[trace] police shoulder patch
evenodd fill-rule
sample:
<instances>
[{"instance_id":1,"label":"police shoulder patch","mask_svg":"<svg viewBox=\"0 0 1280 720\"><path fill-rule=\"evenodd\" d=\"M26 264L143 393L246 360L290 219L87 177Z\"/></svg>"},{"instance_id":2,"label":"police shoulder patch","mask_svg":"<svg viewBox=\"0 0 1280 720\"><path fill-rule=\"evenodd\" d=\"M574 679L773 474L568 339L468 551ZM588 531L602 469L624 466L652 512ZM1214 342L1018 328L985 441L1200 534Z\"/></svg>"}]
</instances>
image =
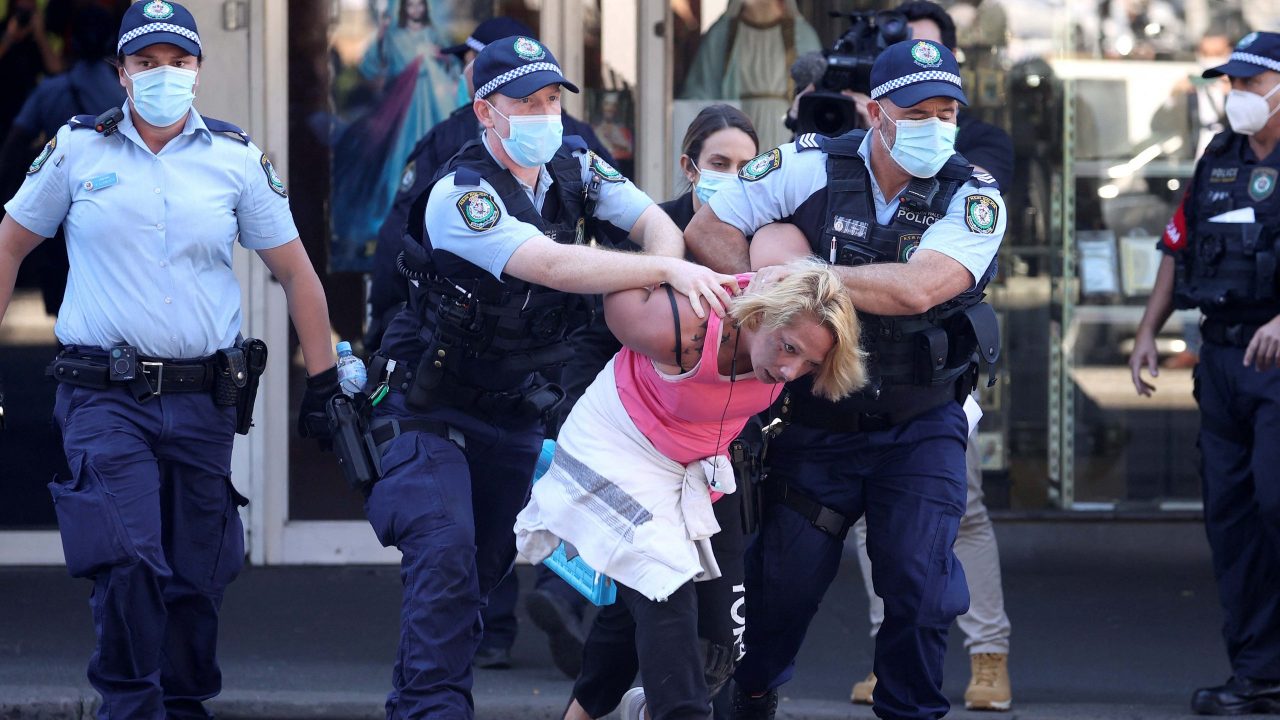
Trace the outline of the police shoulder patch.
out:
<instances>
[{"instance_id":1,"label":"police shoulder patch","mask_svg":"<svg viewBox=\"0 0 1280 720\"><path fill-rule=\"evenodd\" d=\"M285 185L274 169L266 154L262 153L260 157L260 164L266 177L270 189L281 197L287 198L287 193Z\"/></svg>"},{"instance_id":2,"label":"police shoulder patch","mask_svg":"<svg viewBox=\"0 0 1280 720\"><path fill-rule=\"evenodd\" d=\"M781 149L775 148L759 155L745 164L739 172L739 176L746 181L758 181L782 166Z\"/></svg>"},{"instance_id":3,"label":"police shoulder patch","mask_svg":"<svg viewBox=\"0 0 1280 720\"><path fill-rule=\"evenodd\" d=\"M973 194L966 197L965 214L965 222L971 232L982 234L993 234L997 225L999 210L999 204L990 197L980 194Z\"/></svg>"},{"instance_id":4,"label":"police shoulder patch","mask_svg":"<svg viewBox=\"0 0 1280 720\"><path fill-rule=\"evenodd\" d=\"M470 191L463 194L457 202L457 207L467 227L477 232L482 232L492 228L497 224L501 217L501 211L493 197L487 191Z\"/></svg>"},{"instance_id":5,"label":"police shoulder patch","mask_svg":"<svg viewBox=\"0 0 1280 720\"><path fill-rule=\"evenodd\" d=\"M408 162L402 172L399 184L399 191L403 193L409 191L413 186L416 181L417 176L416 169L416 158Z\"/></svg>"},{"instance_id":6,"label":"police shoulder patch","mask_svg":"<svg viewBox=\"0 0 1280 720\"><path fill-rule=\"evenodd\" d=\"M55 134L46 144L42 150L29 166L26 172L28 176L38 173L43 167L53 153L57 146L57 138Z\"/></svg>"},{"instance_id":7,"label":"police shoulder patch","mask_svg":"<svg viewBox=\"0 0 1280 720\"><path fill-rule=\"evenodd\" d=\"M1253 170L1248 183L1248 193L1251 199L1256 202L1260 202L1270 197L1276 188L1277 178L1280 173L1277 169L1269 167L1259 167Z\"/></svg>"},{"instance_id":8,"label":"police shoulder patch","mask_svg":"<svg viewBox=\"0 0 1280 720\"><path fill-rule=\"evenodd\" d=\"M593 152L589 152L590 164L591 170L605 181L614 182L622 182L626 179L621 173L602 158Z\"/></svg>"}]
</instances>

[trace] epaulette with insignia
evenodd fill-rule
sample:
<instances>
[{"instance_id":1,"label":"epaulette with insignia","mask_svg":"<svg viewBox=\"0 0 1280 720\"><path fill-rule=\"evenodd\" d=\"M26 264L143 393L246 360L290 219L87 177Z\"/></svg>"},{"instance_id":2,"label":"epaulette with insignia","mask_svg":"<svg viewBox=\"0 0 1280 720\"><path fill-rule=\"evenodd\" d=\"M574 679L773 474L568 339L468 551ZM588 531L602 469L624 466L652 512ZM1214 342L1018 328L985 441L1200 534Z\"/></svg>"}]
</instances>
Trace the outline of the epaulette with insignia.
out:
<instances>
[{"instance_id":1,"label":"epaulette with insignia","mask_svg":"<svg viewBox=\"0 0 1280 720\"><path fill-rule=\"evenodd\" d=\"M795 140L795 148L796 152L801 152L809 150L820 149L823 143L823 137L815 133L806 133L798 136Z\"/></svg>"},{"instance_id":2,"label":"epaulette with insignia","mask_svg":"<svg viewBox=\"0 0 1280 720\"><path fill-rule=\"evenodd\" d=\"M989 173L979 170L975 170L971 175L970 180L980 187L990 187L999 189L999 185L995 178Z\"/></svg>"},{"instance_id":3,"label":"epaulette with insignia","mask_svg":"<svg viewBox=\"0 0 1280 720\"><path fill-rule=\"evenodd\" d=\"M238 127L230 123L213 118L201 116L206 126L211 133L215 133L222 134L237 140L248 146L251 141L249 135L244 131Z\"/></svg>"},{"instance_id":4,"label":"epaulette with insignia","mask_svg":"<svg viewBox=\"0 0 1280 720\"><path fill-rule=\"evenodd\" d=\"M82 129L94 129L96 122L96 116L89 114L77 115L69 119L66 124L73 130Z\"/></svg>"},{"instance_id":5,"label":"epaulette with insignia","mask_svg":"<svg viewBox=\"0 0 1280 720\"><path fill-rule=\"evenodd\" d=\"M586 142L581 136L575 135L564 135L561 143L571 151L584 151L588 150L588 146Z\"/></svg>"}]
</instances>

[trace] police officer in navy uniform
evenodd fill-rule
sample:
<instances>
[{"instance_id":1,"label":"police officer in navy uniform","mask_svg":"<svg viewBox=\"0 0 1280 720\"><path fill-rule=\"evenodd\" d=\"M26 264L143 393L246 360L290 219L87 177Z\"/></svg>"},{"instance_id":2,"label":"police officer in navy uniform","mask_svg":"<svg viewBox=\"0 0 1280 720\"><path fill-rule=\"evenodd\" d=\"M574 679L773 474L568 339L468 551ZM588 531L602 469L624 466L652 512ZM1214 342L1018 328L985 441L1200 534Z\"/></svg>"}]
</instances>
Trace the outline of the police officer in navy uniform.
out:
<instances>
[{"instance_id":1,"label":"police officer in navy uniform","mask_svg":"<svg viewBox=\"0 0 1280 720\"><path fill-rule=\"evenodd\" d=\"M379 231L369 298L369 318L364 345L372 351L379 346L388 324L407 300L408 283L397 267L397 258L403 247L403 231L412 204L431 184L437 172L466 143L477 138L482 129L471 106L471 98L475 89L472 84L471 61L490 42L510 36L536 37L524 24L511 18L495 17L480 23L464 43L444 49L443 53L457 56L464 68L459 90L465 92L465 102L447 118L435 126L415 145L408 158L392 207ZM565 134L582 137L590 150L610 164L614 161L588 124L562 112Z\"/></svg>"},{"instance_id":2,"label":"police officer in navy uniform","mask_svg":"<svg viewBox=\"0 0 1280 720\"><path fill-rule=\"evenodd\" d=\"M1188 192L1165 233L1160 246L1164 253L1129 362L1137 393L1147 397L1156 389L1141 377L1142 368L1159 375L1155 336L1174 309L1198 308L1203 312L1201 358L1193 376L1202 421L1199 435L1205 523L1224 616L1223 632L1233 675L1223 685L1196 690L1191 701L1194 712L1211 715L1280 713L1280 446L1275 440L1280 421L1280 281L1276 260L1280 249L1280 148L1280 33L1257 31L1240 40L1227 63L1204 71L1204 78L1228 75L1232 86L1224 107L1231 130L1215 136L1199 161Z\"/></svg>"},{"instance_id":3,"label":"police officer in navy uniform","mask_svg":"<svg viewBox=\"0 0 1280 720\"><path fill-rule=\"evenodd\" d=\"M475 114L485 129L482 138L465 145L410 211L404 265L411 282L409 304L392 322L370 369L370 382L386 381L390 391L374 409L370 436L379 449L382 477L367 490L366 513L381 543L401 549L404 588L401 641L387 705L389 718L472 718L471 663L480 635L480 611L489 592L509 570L515 556L513 521L525 502L543 436L543 419L564 395L557 386L539 381L539 371L563 362L571 351L563 341L579 299L566 293L599 293L666 282L690 297L701 312L722 310L732 278L685 261L681 232L651 200L575 137L562 136L560 93L578 89L563 77L550 49L523 35L490 42L474 61ZM584 245L584 219L588 214L623 229L651 254L625 254Z\"/></svg>"},{"instance_id":4,"label":"police officer in navy uniform","mask_svg":"<svg viewBox=\"0 0 1280 720\"><path fill-rule=\"evenodd\" d=\"M234 125L202 116L191 108L201 69L201 40L190 12L178 3L152 0L131 5L123 19L118 38L119 78L130 99L117 119L77 116L58 131L31 165L0 226L0 317L12 296L17 265L35 247L63 224L71 262L67 293L54 330L64 349L50 369L58 383L55 413L72 476L50 483L69 572L94 581L90 602L97 642L87 674L102 697L98 718L211 718L201 703L221 691L216 652L219 610L225 589L243 565L244 547L238 508L247 502L230 483L230 464L240 388L247 372L235 352L241 327L240 290L232 266L233 242L257 252L283 287L312 379L311 408L337 387L324 294L292 221L284 185L261 150Z\"/></svg>"},{"instance_id":5,"label":"police officer in navy uniform","mask_svg":"<svg viewBox=\"0 0 1280 720\"><path fill-rule=\"evenodd\" d=\"M741 169L739 185L719 191L688 227L686 237L696 256L722 272L774 265L793 255L816 254L839 266L862 319L872 381L866 390L836 405L817 400L803 383L795 383L780 411L789 424L768 447L767 509L746 561L748 622L744 639L746 654L736 673L735 718L772 718L777 707L777 688L790 679L806 629L837 569L849 525L865 513L875 588L884 599L885 619L876 639L874 711L881 718L938 718L950 709L940 686L948 627L969 605L964 574L951 549L966 502L965 448L969 429L961 403L976 384L979 356L994 362L999 347L994 312L981 301L1005 227L1004 207L993 179L953 152L957 110L965 98L954 55L936 42L910 40L887 47L872 66L869 111L872 129L829 139L808 135L757 157ZM764 225L780 221L795 224L793 238L748 244L746 238Z\"/></svg>"}]
</instances>

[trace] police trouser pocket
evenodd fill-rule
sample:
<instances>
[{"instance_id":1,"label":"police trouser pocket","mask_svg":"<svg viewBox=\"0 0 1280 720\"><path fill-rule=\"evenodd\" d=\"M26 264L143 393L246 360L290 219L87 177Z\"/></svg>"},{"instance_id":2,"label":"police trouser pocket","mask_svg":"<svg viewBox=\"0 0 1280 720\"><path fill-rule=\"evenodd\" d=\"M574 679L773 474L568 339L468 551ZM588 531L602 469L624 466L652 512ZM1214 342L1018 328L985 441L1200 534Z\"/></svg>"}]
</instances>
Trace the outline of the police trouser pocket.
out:
<instances>
[{"instance_id":1,"label":"police trouser pocket","mask_svg":"<svg viewBox=\"0 0 1280 720\"><path fill-rule=\"evenodd\" d=\"M968 611L969 595L962 567L954 555L952 548L958 532L961 516L947 513L939 513L933 541L930 545L927 569L921 602L918 612L918 625L925 627L948 628L956 617Z\"/></svg>"},{"instance_id":2,"label":"police trouser pocket","mask_svg":"<svg viewBox=\"0 0 1280 720\"><path fill-rule=\"evenodd\" d=\"M56 476L48 485L55 506L68 572L73 577L89 577L138 559L136 551L126 531L112 496L93 467L81 456L72 462L72 479L68 482L60 482Z\"/></svg>"},{"instance_id":3,"label":"police trouser pocket","mask_svg":"<svg viewBox=\"0 0 1280 720\"><path fill-rule=\"evenodd\" d=\"M239 513L239 508L247 505L249 501L237 491L228 476L224 481L226 487L227 499L224 511L222 534L220 548L214 568L212 580L213 589L219 592L238 576L244 564L245 552L243 526Z\"/></svg>"}]
</instances>

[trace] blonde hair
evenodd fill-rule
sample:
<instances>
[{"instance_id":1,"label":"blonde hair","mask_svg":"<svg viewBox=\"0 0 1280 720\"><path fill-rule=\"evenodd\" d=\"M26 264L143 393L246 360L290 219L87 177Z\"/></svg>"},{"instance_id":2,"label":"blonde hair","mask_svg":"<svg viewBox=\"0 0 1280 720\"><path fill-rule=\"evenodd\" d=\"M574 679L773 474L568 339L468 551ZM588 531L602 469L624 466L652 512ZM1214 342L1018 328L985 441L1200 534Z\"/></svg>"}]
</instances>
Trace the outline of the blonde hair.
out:
<instances>
[{"instance_id":1,"label":"blonde hair","mask_svg":"<svg viewBox=\"0 0 1280 720\"><path fill-rule=\"evenodd\" d=\"M852 301L836 271L829 265L813 257L790 261L785 267L790 271L785 278L758 292L740 296L734 300L729 314L741 326L751 330L761 328L778 329L807 316L812 318L832 334L834 345L815 374L813 389L815 395L834 401L847 397L867 383L866 354L860 346L860 324Z\"/></svg>"}]
</instances>

